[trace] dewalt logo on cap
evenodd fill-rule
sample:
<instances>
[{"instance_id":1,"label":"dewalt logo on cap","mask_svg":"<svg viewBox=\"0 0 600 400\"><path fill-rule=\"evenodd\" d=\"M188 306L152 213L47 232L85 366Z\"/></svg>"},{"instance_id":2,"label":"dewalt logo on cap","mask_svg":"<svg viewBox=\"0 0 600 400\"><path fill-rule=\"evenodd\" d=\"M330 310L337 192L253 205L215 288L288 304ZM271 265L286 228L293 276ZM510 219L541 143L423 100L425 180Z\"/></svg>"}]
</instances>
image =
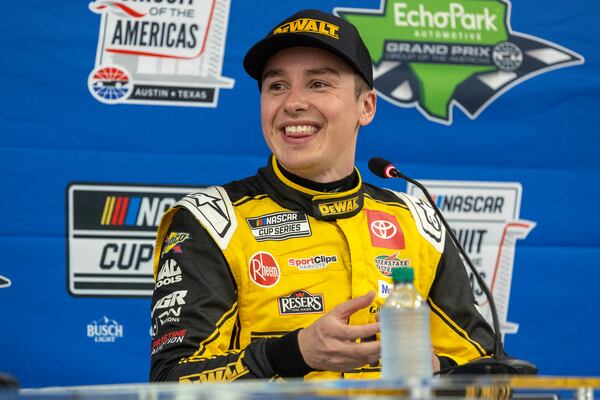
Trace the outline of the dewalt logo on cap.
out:
<instances>
[{"instance_id":1,"label":"dewalt logo on cap","mask_svg":"<svg viewBox=\"0 0 600 400\"><path fill-rule=\"evenodd\" d=\"M309 18L300 18L284 24L274 29L273 35L284 33L306 32L326 35L339 40L338 32L339 30L339 26L320 20Z\"/></svg>"}]
</instances>

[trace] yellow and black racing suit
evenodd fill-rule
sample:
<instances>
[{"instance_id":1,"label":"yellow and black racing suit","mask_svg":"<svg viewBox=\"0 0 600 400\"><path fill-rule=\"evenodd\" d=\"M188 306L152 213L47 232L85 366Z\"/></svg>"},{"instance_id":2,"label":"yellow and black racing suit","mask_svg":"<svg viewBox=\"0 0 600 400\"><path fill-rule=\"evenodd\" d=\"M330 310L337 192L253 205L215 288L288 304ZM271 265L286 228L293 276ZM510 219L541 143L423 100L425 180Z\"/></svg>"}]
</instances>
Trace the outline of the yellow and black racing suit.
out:
<instances>
[{"instance_id":1,"label":"yellow and black racing suit","mask_svg":"<svg viewBox=\"0 0 600 400\"><path fill-rule=\"evenodd\" d=\"M430 206L419 199L363 183L356 169L344 191L322 192L303 186L290 174L282 170L273 157L255 176L218 187L208 187L185 197L164 215L158 231L154 265L156 284L152 302L153 333L150 381L202 382L207 381L300 376L334 378L366 378L379 376L379 365L370 365L348 372L312 371L305 363L298 348L297 333L340 303L373 290L377 293L373 304L351 316L349 324L365 324L373 322L392 285L391 270L409 265L415 269L415 285L431 309L431 335L434 351L445 365L460 364L492 353L493 332L476 309L465 269L455 248Z\"/></svg>"}]
</instances>

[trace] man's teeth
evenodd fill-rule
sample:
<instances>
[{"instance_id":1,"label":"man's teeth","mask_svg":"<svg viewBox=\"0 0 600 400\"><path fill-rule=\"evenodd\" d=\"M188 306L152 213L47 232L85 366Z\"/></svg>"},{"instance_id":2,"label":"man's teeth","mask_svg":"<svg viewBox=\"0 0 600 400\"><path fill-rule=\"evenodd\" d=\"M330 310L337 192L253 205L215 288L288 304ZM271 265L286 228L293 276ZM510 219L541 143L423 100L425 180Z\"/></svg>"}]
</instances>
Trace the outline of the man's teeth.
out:
<instances>
[{"instance_id":1,"label":"man's teeth","mask_svg":"<svg viewBox=\"0 0 600 400\"><path fill-rule=\"evenodd\" d=\"M312 134L316 133L319 129L315 126L311 125L297 125L293 126L286 126L285 129L285 133L288 134Z\"/></svg>"}]
</instances>

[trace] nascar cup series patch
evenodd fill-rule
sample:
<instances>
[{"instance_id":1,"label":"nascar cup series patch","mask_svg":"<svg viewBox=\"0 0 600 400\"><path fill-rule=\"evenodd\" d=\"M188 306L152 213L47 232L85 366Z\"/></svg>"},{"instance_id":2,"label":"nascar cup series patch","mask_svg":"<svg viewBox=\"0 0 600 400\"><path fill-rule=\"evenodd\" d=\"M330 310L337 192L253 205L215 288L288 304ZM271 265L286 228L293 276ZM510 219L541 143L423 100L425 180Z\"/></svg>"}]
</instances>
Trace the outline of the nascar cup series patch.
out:
<instances>
[{"instance_id":1,"label":"nascar cup series patch","mask_svg":"<svg viewBox=\"0 0 600 400\"><path fill-rule=\"evenodd\" d=\"M374 68L374 85L379 95L391 103L401 107L415 107L429 120L448 125L452 123L453 106L459 107L469 118L474 119L498 97L513 86L539 74L559 68L584 63L583 57L572 51L542 39L521 33L513 32L510 26L511 3L504 0L381 0L380 9L335 8L334 13L354 24L360 32L371 55Z\"/></svg>"},{"instance_id":2,"label":"nascar cup series patch","mask_svg":"<svg viewBox=\"0 0 600 400\"><path fill-rule=\"evenodd\" d=\"M255 217L245 218L248 224L256 241L278 241L296 237L306 237L312 235L311 227L306 214L299 212L286 211L268 214Z\"/></svg>"},{"instance_id":3,"label":"nascar cup series patch","mask_svg":"<svg viewBox=\"0 0 600 400\"><path fill-rule=\"evenodd\" d=\"M233 88L234 80L221 76L229 12L229 0L205 0L125 2L121 0L95 0L89 4L89 10L101 16L95 66L88 78L88 88L95 99L106 104L116 104L123 103L204 107L216 107L220 88Z\"/></svg>"}]
</instances>

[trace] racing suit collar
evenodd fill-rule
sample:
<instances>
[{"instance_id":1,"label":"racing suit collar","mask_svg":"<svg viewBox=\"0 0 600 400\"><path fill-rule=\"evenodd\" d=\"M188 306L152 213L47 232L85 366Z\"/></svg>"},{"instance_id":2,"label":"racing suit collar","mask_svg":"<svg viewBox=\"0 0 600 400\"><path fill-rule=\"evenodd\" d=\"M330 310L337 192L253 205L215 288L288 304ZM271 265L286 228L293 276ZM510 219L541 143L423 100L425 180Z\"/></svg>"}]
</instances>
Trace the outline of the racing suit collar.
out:
<instances>
[{"instance_id":1,"label":"racing suit collar","mask_svg":"<svg viewBox=\"0 0 600 400\"><path fill-rule=\"evenodd\" d=\"M357 176L357 184L349 190L338 192L323 192L304 187L294 182L285 176L277 164L276 157L272 156L267 166L259 170L259 175L262 179L265 191L280 205L285 208L298 210L321 220L332 220L351 217L360 212L364 203L362 180L359 171L355 168Z\"/></svg>"}]
</instances>

